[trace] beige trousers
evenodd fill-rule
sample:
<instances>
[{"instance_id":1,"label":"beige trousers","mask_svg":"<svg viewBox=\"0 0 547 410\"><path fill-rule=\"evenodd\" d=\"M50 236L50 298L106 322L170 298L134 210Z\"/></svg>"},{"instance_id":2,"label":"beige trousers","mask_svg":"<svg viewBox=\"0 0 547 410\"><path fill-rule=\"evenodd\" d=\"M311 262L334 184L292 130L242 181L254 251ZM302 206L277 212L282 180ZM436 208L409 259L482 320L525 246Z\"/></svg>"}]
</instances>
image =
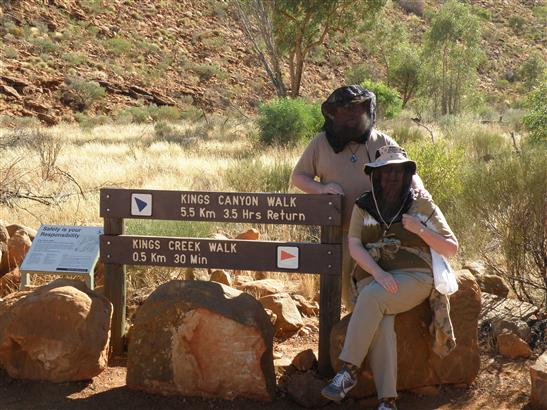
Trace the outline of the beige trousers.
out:
<instances>
[{"instance_id":1,"label":"beige trousers","mask_svg":"<svg viewBox=\"0 0 547 410\"><path fill-rule=\"evenodd\" d=\"M392 273L398 285L398 290L396 294L391 294L384 290L372 277L363 279L358 285L358 297L349 323L343 348L339 358L344 361L360 367L368 353L374 380L379 398L396 397L397 357L396 335L394 328L394 315L410 310L428 298L432 289L433 279L430 273L394 271Z\"/></svg>"},{"instance_id":2,"label":"beige trousers","mask_svg":"<svg viewBox=\"0 0 547 410\"><path fill-rule=\"evenodd\" d=\"M344 231L343 237L342 252L342 273L341 296L341 302L350 312L353 308L356 290L353 283L352 274L354 263L349 251L347 231Z\"/></svg>"}]
</instances>

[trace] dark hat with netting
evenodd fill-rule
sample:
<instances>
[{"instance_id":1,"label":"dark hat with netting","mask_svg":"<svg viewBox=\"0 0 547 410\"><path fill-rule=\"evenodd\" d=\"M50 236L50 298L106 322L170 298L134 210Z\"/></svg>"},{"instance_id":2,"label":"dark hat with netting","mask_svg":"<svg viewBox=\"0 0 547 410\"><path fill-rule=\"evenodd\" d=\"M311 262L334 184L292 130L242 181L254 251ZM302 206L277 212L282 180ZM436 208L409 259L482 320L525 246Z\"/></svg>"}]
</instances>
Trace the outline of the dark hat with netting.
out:
<instances>
[{"instance_id":1,"label":"dark hat with netting","mask_svg":"<svg viewBox=\"0 0 547 410\"><path fill-rule=\"evenodd\" d=\"M336 108L346 106L352 104L367 104L369 108L369 113L374 123L375 118L376 102L375 94L359 85L350 85L336 89L324 102L321 107L324 117L333 120Z\"/></svg>"}]
</instances>

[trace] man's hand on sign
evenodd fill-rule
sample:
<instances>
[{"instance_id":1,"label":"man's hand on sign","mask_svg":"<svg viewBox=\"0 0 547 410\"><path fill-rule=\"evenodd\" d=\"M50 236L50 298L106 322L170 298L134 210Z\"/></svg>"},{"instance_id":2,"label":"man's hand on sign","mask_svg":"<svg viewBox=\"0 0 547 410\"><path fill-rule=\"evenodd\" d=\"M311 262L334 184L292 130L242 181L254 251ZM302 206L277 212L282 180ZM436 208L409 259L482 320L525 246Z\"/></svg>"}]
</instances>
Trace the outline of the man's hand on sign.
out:
<instances>
[{"instance_id":1,"label":"man's hand on sign","mask_svg":"<svg viewBox=\"0 0 547 410\"><path fill-rule=\"evenodd\" d=\"M324 184L321 190L322 195L323 194L327 194L344 195L344 192L342 188L339 184L332 182L330 183Z\"/></svg>"}]
</instances>

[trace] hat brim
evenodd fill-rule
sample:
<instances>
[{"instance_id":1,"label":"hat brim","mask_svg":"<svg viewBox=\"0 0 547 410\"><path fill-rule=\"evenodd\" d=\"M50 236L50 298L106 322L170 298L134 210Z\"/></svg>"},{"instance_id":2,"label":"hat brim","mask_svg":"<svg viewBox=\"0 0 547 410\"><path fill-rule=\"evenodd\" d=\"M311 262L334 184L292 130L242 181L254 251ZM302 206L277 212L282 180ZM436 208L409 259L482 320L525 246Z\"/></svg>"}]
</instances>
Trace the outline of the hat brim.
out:
<instances>
[{"instance_id":1,"label":"hat brim","mask_svg":"<svg viewBox=\"0 0 547 410\"><path fill-rule=\"evenodd\" d=\"M371 163L365 164L364 170L365 174L369 175L372 171L374 169L380 168L387 165L394 164L409 164L412 170L412 173L415 174L417 169L415 161L407 159L392 159L388 160L380 161L377 160Z\"/></svg>"}]
</instances>

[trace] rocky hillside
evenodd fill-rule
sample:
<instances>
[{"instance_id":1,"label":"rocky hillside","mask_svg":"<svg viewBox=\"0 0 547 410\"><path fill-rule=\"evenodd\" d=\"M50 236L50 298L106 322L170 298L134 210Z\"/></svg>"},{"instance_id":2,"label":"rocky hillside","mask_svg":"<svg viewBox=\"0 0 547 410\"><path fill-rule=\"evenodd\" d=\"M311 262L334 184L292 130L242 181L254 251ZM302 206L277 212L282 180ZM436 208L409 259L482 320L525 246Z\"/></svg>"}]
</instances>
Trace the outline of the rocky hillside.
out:
<instances>
[{"instance_id":1,"label":"rocky hillside","mask_svg":"<svg viewBox=\"0 0 547 410\"><path fill-rule=\"evenodd\" d=\"M202 110L206 112L238 110L253 112L258 102L276 95L259 63L250 52L226 1L222 0L77 0L2 0L1 7L0 113L6 116L26 116L38 118L47 124L74 120L76 114L83 111L87 115L114 115L127 107L151 104L173 106L188 112ZM544 52L544 29L546 8L540 0L474 0L469 2L483 23L483 49L488 57L479 74L480 87L492 103L511 104L507 85L520 65L535 48ZM309 98L323 98L329 90L344 83L345 71L369 58L361 35L346 43L339 42L337 35L327 39L321 51L314 54L305 68L301 94ZM387 17L395 24L404 24L417 42L427 29L429 20L441 1L427 0L423 13L414 14L410 7L402 8L395 0L386 9ZM371 58L378 74L382 75L381 67Z\"/></svg>"}]
</instances>

